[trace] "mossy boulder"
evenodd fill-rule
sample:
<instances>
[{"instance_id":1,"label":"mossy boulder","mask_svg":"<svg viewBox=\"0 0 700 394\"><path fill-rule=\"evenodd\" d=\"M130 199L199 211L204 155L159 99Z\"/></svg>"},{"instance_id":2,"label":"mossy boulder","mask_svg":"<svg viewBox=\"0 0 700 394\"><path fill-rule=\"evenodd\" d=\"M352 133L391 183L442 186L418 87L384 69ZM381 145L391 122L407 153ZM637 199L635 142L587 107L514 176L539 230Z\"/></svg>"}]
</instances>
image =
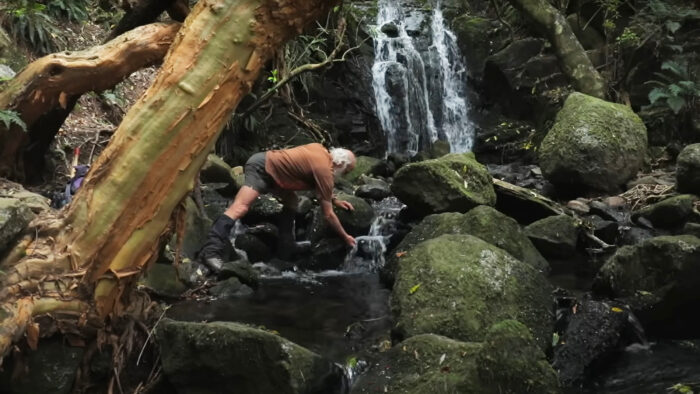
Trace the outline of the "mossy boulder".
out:
<instances>
[{"instance_id":1,"label":"mossy boulder","mask_svg":"<svg viewBox=\"0 0 700 394\"><path fill-rule=\"evenodd\" d=\"M484 65L486 59L500 42L495 42L491 38L494 34L496 29L493 28L491 20L477 16L466 14L453 20L452 25L453 30L457 38L458 45L462 54L468 55L466 59L470 76L482 76Z\"/></svg>"},{"instance_id":2,"label":"mossy boulder","mask_svg":"<svg viewBox=\"0 0 700 394\"><path fill-rule=\"evenodd\" d=\"M496 197L491 178L485 167L476 161L472 152L462 154L449 154L437 159L429 160L410 164L402 167L396 174L391 188L394 194L416 214L422 216L434 213L449 212L464 212L478 205L495 205Z\"/></svg>"},{"instance_id":3,"label":"mossy boulder","mask_svg":"<svg viewBox=\"0 0 700 394\"><path fill-rule=\"evenodd\" d=\"M353 170L343 176L344 179L348 181L353 183L359 179L363 175L370 175L371 169L375 166L379 164L381 160L373 157L365 156L356 156L356 164Z\"/></svg>"},{"instance_id":4,"label":"mossy boulder","mask_svg":"<svg viewBox=\"0 0 700 394\"><path fill-rule=\"evenodd\" d=\"M397 251L407 251L421 242L446 234L468 234L479 238L508 252L517 259L544 273L549 272L549 265L525 234L519 224L513 219L488 206L479 206L469 211L465 214L455 213L446 213L430 215L426 217L408 233L397 247ZM391 283L400 259L393 253L389 259L383 274Z\"/></svg>"},{"instance_id":5,"label":"mossy boulder","mask_svg":"<svg viewBox=\"0 0 700 394\"><path fill-rule=\"evenodd\" d=\"M35 216L31 210L19 200L14 198L0 198L0 254L9 246L11 241L21 232L24 230L29 223Z\"/></svg>"},{"instance_id":6,"label":"mossy boulder","mask_svg":"<svg viewBox=\"0 0 700 394\"><path fill-rule=\"evenodd\" d=\"M399 336L408 337L424 333L433 333L464 341L479 341L484 338L486 327L505 319L517 319L528 326L543 349L551 342L553 317L552 312L551 287L542 274L528 265L519 261L501 249L471 235L443 235L437 238L423 242L410 249L400 260L393 289L392 306Z\"/></svg>"},{"instance_id":7,"label":"mossy boulder","mask_svg":"<svg viewBox=\"0 0 700 394\"><path fill-rule=\"evenodd\" d=\"M359 377L357 383L353 385L351 393L371 393L380 392L422 394L443 393L521 394L529 393L546 394L558 392L556 372L549 366L542 351L538 349L527 327L516 321L503 321L489 328L485 342L463 342L433 334L423 334L412 337L398 344L381 356L376 366L366 374Z\"/></svg>"},{"instance_id":8,"label":"mossy boulder","mask_svg":"<svg viewBox=\"0 0 700 394\"><path fill-rule=\"evenodd\" d=\"M332 393L332 388L339 384L342 374L332 363L311 351L270 332L235 323L226 322L198 323L174 321L166 319L157 326L156 336L160 351L164 375L180 394L200 394L230 392L234 387L237 394L253 394Z\"/></svg>"},{"instance_id":9,"label":"mossy boulder","mask_svg":"<svg viewBox=\"0 0 700 394\"><path fill-rule=\"evenodd\" d=\"M482 346L477 355L477 363L480 377L494 392L515 394L522 393L554 394L559 392L558 376L547 360L544 353L538 348L537 344L527 327L518 321L512 320L506 320L495 324L489 328Z\"/></svg>"},{"instance_id":10,"label":"mossy boulder","mask_svg":"<svg viewBox=\"0 0 700 394\"><path fill-rule=\"evenodd\" d=\"M536 247L545 257L552 258L563 258L570 257L576 250L578 235L578 229L579 225L576 219L567 215L553 215L536 221L525 227L525 233Z\"/></svg>"},{"instance_id":11,"label":"mossy boulder","mask_svg":"<svg viewBox=\"0 0 700 394\"><path fill-rule=\"evenodd\" d=\"M696 312L696 307L700 299L700 238L690 235L656 237L644 241L637 245L626 246L619 249L603 266L598 273L593 284L593 291L599 295L618 298L630 305L648 332L658 335L669 335L674 336L697 335L697 327L700 322L700 318Z\"/></svg>"},{"instance_id":12,"label":"mossy boulder","mask_svg":"<svg viewBox=\"0 0 700 394\"><path fill-rule=\"evenodd\" d=\"M684 193L691 193L700 195L700 144L692 144L685 147L677 157L677 171L676 175L678 191Z\"/></svg>"},{"instance_id":13,"label":"mossy boulder","mask_svg":"<svg viewBox=\"0 0 700 394\"><path fill-rule=\"evenodd\" d=\"M178 297L187 290L187 286L178 279L178 274L175 267L169 264L153 264L149 269L144 277L139 281L141 285L146 287L158 295L162 296L175 298Z\"/></svg>"},{"instance_id":14,"label":"mossy boulder","mask_svg":"<svg viewBox=\"0 0 700 394\"><path fill-rule=\"evenodd\" d=\"M546 179L559 187L573 189L583 189L601 191L616 191L636 174L643 164L647 146L646 129L643 122L630 108L575 92L568 96L563 107L557 115L555 123L543 140L539 150L539 164Z\"/></svg>"},{"instance_id":15,"label":"mossy boulder","mask_svg":"<svg viewBox=\"0 0 700 394\"><path fill-rule=\"evenodd\" d=\"M247 225L259 224L265 222L276 223L283 209L283 204L276 198L272 195L266 194L260 196L254 201L246 215L240 220Z\"/></svg>"},{"instance_id":16,"label":"mossy boulder","mask_svg":"<svg viewBox=\"0 0 700 394\"><path fill-rule=\"evenodd\" d=\"M674 228L683 226L688 219L693 213L694 202L698 200L697 196L689 194L684 194L665 199L659 202L649 205L634 213L632 218L642 217L648 219L655 227L668 228Z\"/></svg>"}]
</instances>

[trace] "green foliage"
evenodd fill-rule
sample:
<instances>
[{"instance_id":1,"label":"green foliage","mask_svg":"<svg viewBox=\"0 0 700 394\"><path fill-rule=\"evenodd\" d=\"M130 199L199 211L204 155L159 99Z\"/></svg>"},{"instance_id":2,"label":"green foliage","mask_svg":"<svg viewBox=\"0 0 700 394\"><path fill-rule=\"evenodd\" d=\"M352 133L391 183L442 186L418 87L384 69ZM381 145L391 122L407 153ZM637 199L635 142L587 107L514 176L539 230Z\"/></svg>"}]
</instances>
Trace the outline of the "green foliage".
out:
<instances>
[{"instance_id":1,"label":"green foliage","mask_svg":"<svg viewBox=\"0 0 700 394\"><path fill-rule=\"evenodd\" d=\"M616 42L624 47L629 47L638 45L640 41L640 37L631 29L628 27L626 27L621 35L617 38Z\"/></svg>"},{"instance_id":2,"label":"green foliage","mask_svg":"<svg viewBox=\"0 0 700 394\"><path fill-rule=\"evenodd\" d=\"M47 10L50 15L54 17L67 19L68 20L78 22L86 20L88 16L88 2L85 0L52 0L47 3Z\"/></svg>"},{"instance_id":3,"label":"green foliage","mask_svg":"<svg viewBox=\"0 0 700 394\"><path fill-rule=\"evenodd\" d=\"M660 79L647 82L647 83L657 85L648 94L650 106L666 106L672 110L676 115L683 111L692 111L700 95L700 85L697 80L697 76L692 73L688 58L679 56L674 60L669 60L663 63L661 68L664 72L654 74Z\"/></svg>"},{"instance_id":4,"label":"green foliage","mask_svg":"<svg viewBox=\"0 0 700 394\"><path fill-rule=\"evenodd\" d=\"M7 130L10 128L12 124L18 125L23 131L27 132L27 127L25 123L21 118L17 112L10 110L0 110L0 120Z\"/></svg>"},{"instance_id":5,"label":"green foliage","mask_svg":"<svg viewBox=\"0 0 700 394\"><path fill-rule=\"evenodd\" d=\"M667 52L678 53L687 52L683 46L687 44L692 44L693 40L679 39L683 26L692 24L700 21L700 11L681 1L668 0L649 0L644 8L640 9L632 18L629 26L633 26L636 32L640 37L640 42L647 42L651 44L660 52Z\"/></svg>"},{"instance_id":6,"label":"green foliage","mask_svg":"<svg viewBox=\"0 0 700 394\"><path fill-rule=\"evenodd\" d=\"M58 29L55 21L51 18L47 12L47 6L38 2L31 0L11 0L3 3L0 7L0 22L4 27L8 29L15 39L23 41L39 53L44 54L52 52L58 49Z\"/></svg>"}]
</instances>

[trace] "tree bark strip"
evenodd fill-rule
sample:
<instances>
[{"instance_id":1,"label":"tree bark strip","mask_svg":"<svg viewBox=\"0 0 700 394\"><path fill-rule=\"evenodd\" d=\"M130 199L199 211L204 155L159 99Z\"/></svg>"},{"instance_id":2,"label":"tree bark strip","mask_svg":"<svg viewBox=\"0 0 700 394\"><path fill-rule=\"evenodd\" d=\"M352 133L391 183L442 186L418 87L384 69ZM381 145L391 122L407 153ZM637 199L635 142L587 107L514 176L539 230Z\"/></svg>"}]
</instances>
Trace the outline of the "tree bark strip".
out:
<instances>
[{"instance_id":1,"label":"tree bark strip","mask_svg":"<svg viewBox=\"0 0 700 394\"><path fill-rule=\"evenodd\" d=\"M565 17L546 0L508 0L512 5L535 23L537 28L547 35L553 47L563 72L573 84L576 90L598 98L605 99L606 87L605 82L594 66L572 30Z\"/></svg>"},{"instance_id":2,"label":"tree bark strip","mask_svg":"<svg viewBox=\"0 0 700 394\"><path fill-rule=\"evenodd\" d=\"M334 2L321 0L200 0L187 18L153 84L127 114L110 143L94 165L65 215L60 220L55 237L40 235L30 256L0 268L11 274L34 272L30 267L48 260L86 273L76 279L64 274L63 288L72 289L71 280L79 280L80 288L63 292L62 299L92 301L92 311L103 318L120 313L135 279L144 267L157 257L158 239L167 233L172 212L192 188L195 177L225 123L243 96L249 92L263 65L284 41L300 33L305 25L328 12ZM8 306L15 300L11 297L0 300L6 318L0 321L0 336L16 337L18 325L4 325L14 315ZM4 356L9 348L0 341L0 356ZM13 285L0 277L0 288ZM33 279L20 275L25 280Z\"/></svg>"},{"instance_id":3,"label":"tree bark strip","mask_svg":"<svg viewBox=\"0 0 700 394\"><path fill-rule=\"evenodd\" d=\"M0 94L0 109L8 109L18 112L30 131L26 133L15 125L8 130L0 123L0 176L17 179L24 179L23 162L23 155L26 148L41 141L53 140L54 135L45 135L57 132L58 128L48 127L58 122L60 126L67 115L67 110L79 95L89 91L101 91L112 87L137 70L157 63L162 60L173 41L181 24L153 24L133 30L103 45L79 52L62 52L43 57L30 64L11 80Z\"/></svg>"}]
</instances>

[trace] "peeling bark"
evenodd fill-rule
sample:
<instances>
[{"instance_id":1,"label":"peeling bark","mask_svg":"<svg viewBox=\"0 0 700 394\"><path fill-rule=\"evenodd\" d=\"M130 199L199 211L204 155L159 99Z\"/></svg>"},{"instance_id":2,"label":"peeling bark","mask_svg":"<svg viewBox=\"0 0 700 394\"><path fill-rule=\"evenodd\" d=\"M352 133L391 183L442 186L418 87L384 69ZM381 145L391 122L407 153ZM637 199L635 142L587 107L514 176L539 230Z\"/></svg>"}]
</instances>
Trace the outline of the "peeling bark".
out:
<instances>
[{"instance_id":1,"label":"peeling bark","mask_svg":"<svg viewBox=\"0 0 700 394\"><path fill-rule=\"evenodd\" d=\"M162 60L174 39L181 24L152 24L131 31L103 45L79 52L62 52L43 57L30 64L11 80L0 95L0 108L17 111L29 129L26 133L15 125L8 130L0 123L0 176L22 180L26 179L25 168L25 156L40 154L41 158L79 96L89 91L101 91L112 87L137 70L157 63ZM35 162L32 156L26 158L26 162Z\"/></svg>"},{"instance_id":2,"label":"peeling bark","mask_svg":"<svg viewBox=\"0 0 700 394\"><path fill-rule=\"evenodd\" d=\"M605 99L606 86L605 82L593 65L582 46L574 34L565 17L546 0L508 0L512 5L534 22L537 28L547 35L559 60L562 70L578 91L598 98Z\"/></svg>"},{"instance_id":3,"label":"peeling bark","mask_svg":"<svg viewBox=\"0 0 700 394\"><path fill-rule=\"evenodd\" d=\"M134 282L143 269L157 257L158 240L168 235L171 214L193 186L196 175L224 125L243 96L249 92L263 65L283 42L301 32L304 26L329 11L335 3L321 0L200 0L187 18L154 82L125 117L109 145L95 163L68 210L40 233L27 256L20 260L0 262L0 269L9 274L0 277L0 288L8 288L20 282L40 281L40 287L53 286L62 300L82 300L90 306L85 315L103 318L122 313ZM0 296L0 337L16 338L26 325L12 323L20 319L11 307L18 298L12 294ZM61 268L47 280L42 280L47 265ZM0 357L7 353L9 340L0 341Z\"/></svg>"}]
</instances>

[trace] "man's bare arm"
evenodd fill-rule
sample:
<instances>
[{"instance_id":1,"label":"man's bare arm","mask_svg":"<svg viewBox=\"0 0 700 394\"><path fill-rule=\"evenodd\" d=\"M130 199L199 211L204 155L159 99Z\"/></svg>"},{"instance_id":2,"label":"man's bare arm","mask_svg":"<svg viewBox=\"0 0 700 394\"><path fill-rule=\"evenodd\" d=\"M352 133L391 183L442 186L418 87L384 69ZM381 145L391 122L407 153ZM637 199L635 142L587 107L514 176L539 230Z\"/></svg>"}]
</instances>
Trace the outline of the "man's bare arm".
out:
<instances>
[{"instance_id":1,"label":"man's bare arm","mask_svg":"<svg viewBox=\"0 0 700 394\"><path fill-rule=\"evenodd\" d=\"M333 206L330 200L321 200L321 208L325 219L333 229L347 244L351 246L355 246L355 239L346 232L339 220L333 209Z\"/></svg>"}]
</instances>

